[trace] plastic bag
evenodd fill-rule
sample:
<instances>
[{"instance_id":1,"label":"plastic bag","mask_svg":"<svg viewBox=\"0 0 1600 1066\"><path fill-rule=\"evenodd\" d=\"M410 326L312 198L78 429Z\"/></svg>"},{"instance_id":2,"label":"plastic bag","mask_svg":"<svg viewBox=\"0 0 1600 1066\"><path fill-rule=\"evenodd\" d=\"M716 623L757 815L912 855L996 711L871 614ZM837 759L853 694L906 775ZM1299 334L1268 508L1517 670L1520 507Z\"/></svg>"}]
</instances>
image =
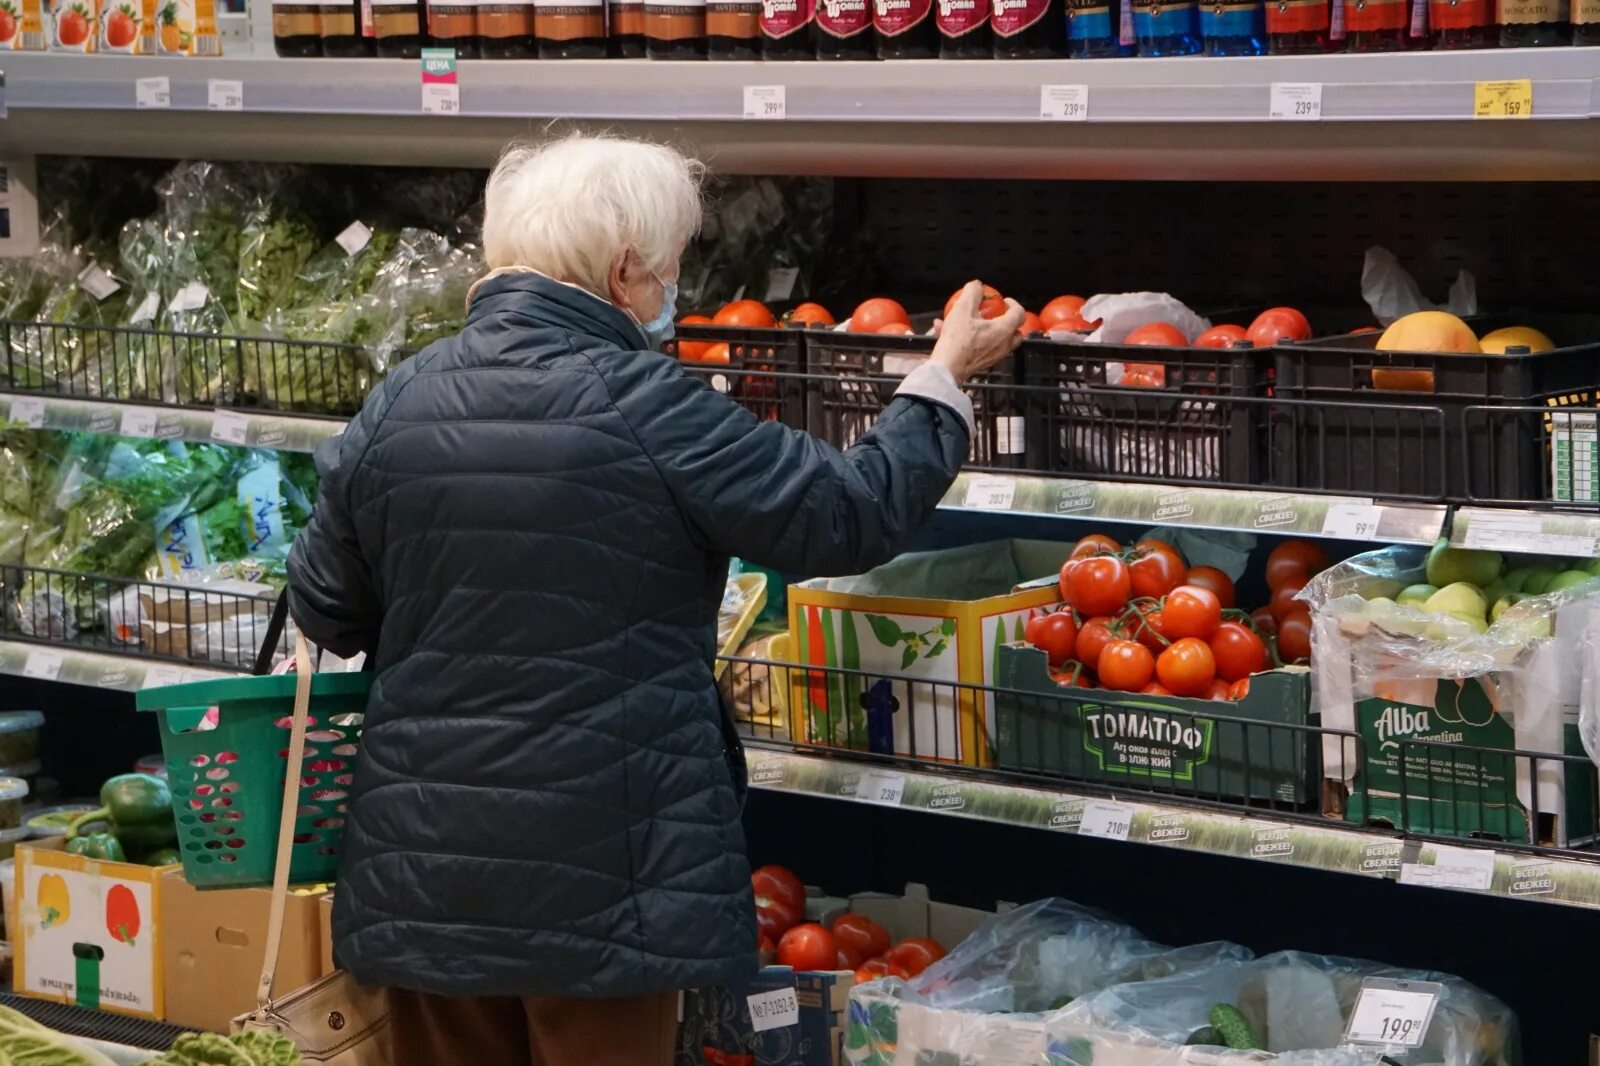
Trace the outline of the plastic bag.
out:
<instances>
[{"instance_id":1,"label":"plastic bag","mask_svg":"<svg viewBox=\"0 0 1600 1066\"><path fill-rule=\"evenodd\" d=\"M1373 1061L1373 1053L1339 1049L1365 978L1436 982L1443 986L1422 1047L1414 1049L1388 1049L1385 1053L1396 1066L1512 1066L1521 1059L1516 1016L1502 1003L1467 982L1448 974L1400 969L1361 960L1284 951L1252 961L1231 961L1169 977L1108 987L1076 1001L1048 1019L1049 1062L1058 1066L1085 1066L1107 1062L1135 1066L1172 1066L1194 1062L1225 1064L1264 1062L1302 1066L1355 1066ZM1257 1037L1260 1052L1227 1051L1214 1041L1202 1053L1182 1046L1211 1024L1209 1018L1216 1003L1236 1007Z\"/></svg>"},{"instance_id":2,"label":"plastic bag","mask_svg":"<svg viewBox=\"0 0 1600 1066\"><path fill-rule=\"evenodd\" d=\"M1048 1012L1103 987L1201 969L1224 960L1248 960L1252 953L1234 944L1216 943L1173 949L1156 943L1101 912L1059 899L1043 899L989 919L948 955L913 980L882 979L853 987L850 993L850 1021L845 1052L850 1062L867 1066L914 1066L940 1055L955 1055L964 1065L981 1066L1043 1062Z\"/></svg>"},{"instance_id":3,"label":"plastic bag","mask_svg":"<svg viewBox=\"0 0 1600 1066\"><path fill-rule=\"evenodd\" d=\"M1478 310L1474 275L1462 269L1450 288L1445 305L1440 306L1426 299L1415 279L1386 248L1375 246L1366 251L1360 285L1363 298L1379 322L1385 326L1408 314L1424 310L1444 310L1461 317L1476 314Z\"/></svg>"},{"instance_id":4,"label":"plastic bag","mask_svg":"<svg viewBox=\"0 0 1600 1066\"><path fill-rule=\"evenodd\" d=\"M686 248L681 266L680 309L713 307L741 296L781 304L813 291L814 284L836 280L836 274L823 268L832 228L832 184L829 179L805 178L779 180L766 177L734 177L708 183L704 221L699 236Z\"/></svg>"}]
</instances>

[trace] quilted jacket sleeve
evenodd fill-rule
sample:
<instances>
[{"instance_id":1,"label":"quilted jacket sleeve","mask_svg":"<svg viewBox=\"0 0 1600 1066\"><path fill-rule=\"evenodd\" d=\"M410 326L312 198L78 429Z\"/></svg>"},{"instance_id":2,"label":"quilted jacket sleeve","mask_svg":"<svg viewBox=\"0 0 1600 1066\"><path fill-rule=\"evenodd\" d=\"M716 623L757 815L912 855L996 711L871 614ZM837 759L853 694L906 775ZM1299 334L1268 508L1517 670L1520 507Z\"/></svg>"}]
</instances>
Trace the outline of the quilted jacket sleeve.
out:
<instances>
[{"instance_id":1,"label":"quilted jacket sleeve","mask_svg":"<svg viewBox=\"0 0 1600 1066\"><path fill-rule=\"evenodd\" d=\"M291 615L308 640L345 658L375 649L381 610L372 568L361 552L353 511L351 477L365 451L388 399L386 387L376 392L342 435L325 440L314 454L320 480L316 504L309 522L294 540L288 562Z\"/></svg>"},{"instance_id":2,"label":"quilted jacket sleeve","mask_svg":"<svg viewBox=\"0 0 1600 1066\"><path fill-rule=\"evenodd\" d=\"M655 465L693 531L709 549L785 572L822 576L864 571L902 551L947 491L969 450L968 427L956 409L928 399L901 394L887 407L873 428L844 452L805 433L772 421L760 421L738 404L683 373L674 361L641 354L622 383L612 382L614 400Z\"/></svg>"}]
</instances>

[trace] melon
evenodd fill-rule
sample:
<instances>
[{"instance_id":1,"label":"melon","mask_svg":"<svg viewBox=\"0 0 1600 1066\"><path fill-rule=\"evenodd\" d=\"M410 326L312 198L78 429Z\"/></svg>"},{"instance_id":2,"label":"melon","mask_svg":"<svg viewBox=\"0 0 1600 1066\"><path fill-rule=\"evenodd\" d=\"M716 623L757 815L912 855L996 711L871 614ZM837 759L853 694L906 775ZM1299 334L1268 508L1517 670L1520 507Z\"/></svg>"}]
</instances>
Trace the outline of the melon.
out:
<instances>
[{"instance_id":1,"label":"melon","mask_svg":"<svg viewBox=\"0 0 1600 1066\"><path fill-rule=\"evenodd\" d=\"M1533 353L1552 350L1557 346L1546 334L1530 327L1519 326L1498 329L1485 335L1479 342L1482 352L1490 354L1504 354L1508 347L1525 346Z\"/></svg>"},{"instance_id":2,"label":"melon","mask_svg":"<svg viewBox=\"0 0 1600 1066\"><path fill-rule=\"evenodd\" d=\"M1436 311L1421 311L1404 316L1390 325L1376 344L1379 351L1449 353L1454 354L1479 354L1482 350L1474 333L1460 318L1446 312Z\"/></svg>"}]
</instances>

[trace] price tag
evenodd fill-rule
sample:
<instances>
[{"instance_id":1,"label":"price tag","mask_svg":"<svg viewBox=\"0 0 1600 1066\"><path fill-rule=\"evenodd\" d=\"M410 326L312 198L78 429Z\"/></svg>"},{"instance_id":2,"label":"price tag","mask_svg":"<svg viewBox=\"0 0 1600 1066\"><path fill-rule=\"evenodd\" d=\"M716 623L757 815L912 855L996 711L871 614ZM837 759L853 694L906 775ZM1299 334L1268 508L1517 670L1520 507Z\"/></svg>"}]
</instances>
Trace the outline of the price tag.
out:
<instances>
[{"instance_id":1,"label":"price tag","mask_svg":"<svg viewBox=\"0 0 1600 1066\"><path fill-rule=\"evenodd\" d=\"M456 56L453 48L423 48L421 52L421 108L424 113L453 115L460 113L460 103Z\"/></svg>"},{"instance_id":2,"label":"price tag","mask_svg":"<svg viewBox=\"0 0 1600 1066\"><path fill-rule=\"evenodd\" d=\"M1135 808L1128 804L1108 801L1091 800L1085 803L1078 831L1081 836L1097 837L1121 841L1127 841L1130 832Z\"/></svg>"},{"instance_id":3,"label":"price tag","mask_svg":"<svg viewBox=\"0 0 1600 1066\"><path fill-rule=\"evenodd\" d=\"M1346 1043L1373 1045L1392 1048L1416 1048L1422 1046L1442 988L1439 983L1366 978L1349 1020L1345 1036Z\"/></svg>"},{"instance_id":4,"label":"price tag","mask_svg":"<svg viewBox=\"0 0 1600 1066\"><path fill-rule=\"evenodd\" d=\"M1016 488L1016 482L1010 478L992 477L976 477L969 483L964 504L966 508L985 510L1009 510L1013 504Z\"/></svg>"},{"instance_id":5,"label":"price tag","mask_svg":"<svg viewBox=\"0 0 1600 1066\"><path fill-rule=\"evenodd\" d=\"M1321 119L1323 84L1319 83L1275 83L1270 85L1269 119L1289 121L1317 121Z\"/></svg>"},{"instance_id":6,"label":"price tag","mask_svg":"<svg viewBox=\"0 0 1600 1066\"><path fill-rule=\"evenodd\" d=\"M1417 886L1447 888L1474 891L1487 891L1491 888L1497 855L1491 850L1471 849L1434 845L1435 862L1430 866L1414 862L1403 862L1398 879L1400 883Z\"/></svg>"},{"instance_id":7,"label":"price tag","mask_svg":"<svg viewBox=\"0 0 1600 1066\"><path fill-rule=\"evenodd\" d=\"M193 281L187 284L174 295L168 305L170 311L179 313L197 310L204 306L211 294L203 282Z\"/></svg>"},{"instance_id":8,"label":"price tag","mask_svg":"<svg viewBox=\"0 0 1600 1066\"><path fill-rule=\"evenodd\" d=\"M237 445L245 445L248 437L249 420L246 416L231 412L217 411L213 419L211 437L214 441Z\"/></svg>"},{"instance_id":9,"label":"price tag","mask_svg":"<svg viewBox=\"0 0 1600 1066\"><path fill-rule=\"evenodd\" d=\"M799 269L795 267L771 268L768 273L768 282L765 301L788 301L792 295L799 275Z\"/></svg>"},{"instance_id":10,"label":"price tag","mask_svg":"<svg viewBox=\"0 0 1600 1066\"><path fill-rule=\"evenodd\" d=\"M181 669L175 665L157 664L149 666L146 670L142 683L142 688L153 688L181 684L183 677Z\"/></svg>"},{"instance_id":11,"label":"price tag","mask_svg":"<svg viewBox=\"0 0 1600 1066\"><path fill-rule=\"evenodd\" d=\"M136 109L165 109L171 107L170 79L166 76L155 76L136 79Z\"/></svg>"},{"instance_id":12,"label":"price tag","mask_svg":"<svg viewBox=\"0 0 1600 1066\"><path fill-rule=\"evenodd\" d=\"M183 683L189 683L213 680L216 676L215 674L201 670L185 669L181 671L181 679Z\"/></svg>"},{"instance_id":13,"label":"price tag","mask_svg":"<svg viewBox=\"0 0 1600 1066\"><path fill-rule=\"evenodd\" d=\"M743 89L743 119L782 120L786 119L786 87L782 85L746 85Z\"/></svg>"},{"instance_id":14,"label":"price tag","mask_svg":"<svg viewBox=\"0 0 1600 1066\"><path fill-rule=\"evenodd\" d=\"M753 1031L758 1033L773 1029L797 1025L799 1021L799 1011L795 988L789 987L748 996L747 1001Z\"/></svg>"},{"instance_id":15,"label":"price tag","mask_svg":"<svg viewBox=\"0 0 1600 1066\"><path fill-rule=\"evenodd\" d=\"M31 428L43 428L45 421L45 403L43 399L18 397L12 400L9 417L10 421Z\"/></svg>"},{"instance_id":16,"label":"price tag","mask_svg":"<svg viewBox=\"0 0 1600 1066\"><path fill-rule=\"evenodd\" d=\"M1569 533L1545 532L1544 518L1538 515L1511 513L1495 513L1475 508L1466 517L1467 526L1462 545L1468 548L1585 557L1594 557L1600 546L1595 536Z\"/></svg>"},{"instance_id":17,"label":"price tag","mask_svg":"<svg viewBox=\"0 0 1600 1066\"><path fill-rule=\"evenodd\" d=\"M241 80L208 79L208 111L243 111L243 85Z\"/></svg>"},{"instance_id":18,"label":"price tag","mask_svg":"<svg viewBox=\"0 0 1600 1066\"><path fill-rule=\"evenodd\" d=\"M1085 85L1040 85L1040 120L1045 121L1059 121L1076 122L1087 121L1089 114L1089 87Z\"/></svg>"},{"instance_id":19,"label":"price tag","mask_svg":"<svg viewBox=\"0 0 1600 1066\"><path fill-rule=\"evenodd\" d=\"M856 791L857 799L867 802L892 806L899 806L902 801L906 785L906 778L904 774L877 770L869 770L862 773Z\"/></svg>"},{"instance_id":20,"label":"price tag","mask_svg":"<svg viewBox=\"0 0 1600 1066\"><path fill-rule=\"evenodd\" d=\"M140 325L152 322L159 308L159 293L152 291L147 294L136 308L129 322L134 325Z\"/></svg>"},{"instance_id":21,"label":"price tag","mask_svg":"<svg viewBox=\"0 0 1600 1066\"><path fill-rule=\"evenodd\" d=\"M103 301L120 290L121 286L113 277L96 263L91 263L76 275L78 286L97 301Z\"/></svg>"},{"instance_id":22,"label":"price tag","mask_svg":"<svg viewBox=\"0 0 1600 1066\"><path fill-rule=\"evenodd\" d=\"M361 221L357 220L353 222L338 234L335 239L336 243L343 249L348 257L352 257L360 253L370 242L372 235L372 230Z\"/></svg>"},{"instance_id":23,"label":"price tag","mask_svg":"<svg viewBox=\"0 0 1600 1066\"><path fill-rule=\"evenodd\" d=\"M123 410L120 422L120 434L129 437L154 438L157 430L158 412L154 410L134 407Z\"/></svg>"},{"instance_id":24,"label":"price tag","mask_svg":"<svg viewBox=\"0 0 1600 1066\"><path fill-rule=\"evenodd\" d=\"M1373 505L1337 503L1328 505L1321 531L1324 536L1355 540L1370 540L1375 538L1382 513L1381 507Z\"/></svg>"},{"instance_id":25,"label":"price tag","mask_svg":"<svg viewBox=\"0 0 1600 1066\"><path fill-rule=\"evenodd\" d=\"M1533 82L1529 79L1477 82L1475 86L1474 118L1530 118L1533 113Z\"/></svg>"},{"instance_id":26,"label":"price tag","mask_svg":"<svg viewBox=\"0 0 1600 1066\"><path fill-rule=\"evenodd\" d=\"M30 652L25 662L23 672L23 677L52 681L58 679L62 666L64 657L61 652L47 649L39 649Z\"/></svg>"}]
</instances>

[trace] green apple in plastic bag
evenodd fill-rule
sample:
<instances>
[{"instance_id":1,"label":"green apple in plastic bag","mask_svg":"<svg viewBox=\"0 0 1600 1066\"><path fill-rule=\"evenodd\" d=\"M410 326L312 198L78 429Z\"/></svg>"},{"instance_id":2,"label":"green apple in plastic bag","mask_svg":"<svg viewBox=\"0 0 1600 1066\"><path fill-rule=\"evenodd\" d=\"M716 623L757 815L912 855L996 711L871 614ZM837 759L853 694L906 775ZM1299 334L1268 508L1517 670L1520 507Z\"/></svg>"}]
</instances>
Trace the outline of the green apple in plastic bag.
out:
<instances>
[{"instance_id":1,"label":"green apple in plastic bag","mask_svg":"<svg viewBox=\"0 0 1600 1066\"><path fill-rule=\"evenodd\" d=\"M1440 538L1428 554L1425 566L1428 583L1440 588L1457 583L1467 583L1478 586L1487 586L1499 576L1503 565L1503 558L1499 552L1473 549L1451 548L1447 538Z\"/></svg>"}]
</instances>

